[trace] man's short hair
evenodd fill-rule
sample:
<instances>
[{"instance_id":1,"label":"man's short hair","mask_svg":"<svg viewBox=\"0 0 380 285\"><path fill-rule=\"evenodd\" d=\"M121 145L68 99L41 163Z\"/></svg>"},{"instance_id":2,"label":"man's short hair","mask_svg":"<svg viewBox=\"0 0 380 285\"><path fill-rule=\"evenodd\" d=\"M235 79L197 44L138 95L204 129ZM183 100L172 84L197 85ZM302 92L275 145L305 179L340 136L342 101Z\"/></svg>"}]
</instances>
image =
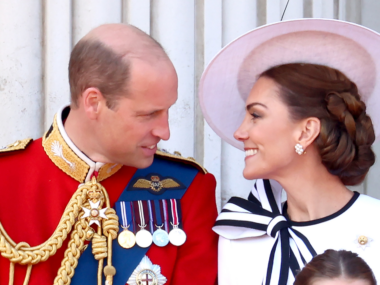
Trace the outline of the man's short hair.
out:
<instances>
[{"instance_id":1,"label":"man's short hair","mask_svg":"<svg viewBox=\"0 0 380 285\"><path fill-rule=\"evenodd\" d=\"M130 74L129 64L128 60L119 55L99 41L95 40L85 39L78 42L72 51L69 64L69 78L72 106L78 107L78 100L84 90L91 87L98 88L106 100L107 107L111 109L117 106L117 101L120 97L125 96L127 89L127 84Z\"/></svg>"}]
</instances>

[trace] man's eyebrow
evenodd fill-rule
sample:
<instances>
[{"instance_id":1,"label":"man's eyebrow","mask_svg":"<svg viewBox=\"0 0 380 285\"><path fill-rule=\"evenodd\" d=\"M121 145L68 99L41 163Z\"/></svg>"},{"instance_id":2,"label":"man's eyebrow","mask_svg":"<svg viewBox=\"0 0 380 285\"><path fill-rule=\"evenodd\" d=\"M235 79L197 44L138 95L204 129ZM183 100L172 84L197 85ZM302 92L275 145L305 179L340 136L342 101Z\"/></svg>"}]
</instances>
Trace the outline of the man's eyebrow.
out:
<instances>
[{"instance_id":1,"label":"man's eyebrow","mask_svg":"<svg viewBox=\"0 0 380 285\"><path fill-rule=\"evenodd\" d=\"M254 106L257 105L259 105L267 109L267 106L261 103L257 102L254 102L246 106L247 111L248 110Z\"/></svg>"},{"instance_id":2,"label":"man's eyebrow","mask_svg":"<svg viewBox=\"0 0 380 285\"><path fill-rule=\"evenodd\" d=\"M152 109L150 110L145 110L135 112L138 114L147 114L159 112L165 109Z\"/></svg>"}]
</instances>

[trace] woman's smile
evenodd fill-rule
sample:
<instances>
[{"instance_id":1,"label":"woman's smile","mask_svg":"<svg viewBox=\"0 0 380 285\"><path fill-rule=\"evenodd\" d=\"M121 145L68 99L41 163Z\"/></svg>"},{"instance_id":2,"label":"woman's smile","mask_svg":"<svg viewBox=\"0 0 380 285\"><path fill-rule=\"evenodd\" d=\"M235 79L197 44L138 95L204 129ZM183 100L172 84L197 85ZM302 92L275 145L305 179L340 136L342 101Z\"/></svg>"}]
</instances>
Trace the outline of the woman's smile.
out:
<instances>
[{"instance_id":1,"label":"woman's smile","mask_svg":"<svg viewBox=\"0 0 380 285\"><path fill-rule=\"evenodd\" d=\"M245 158L246 158L256 155L258 151L258 149L245 149Z\"/></svg>"}]
</instances>

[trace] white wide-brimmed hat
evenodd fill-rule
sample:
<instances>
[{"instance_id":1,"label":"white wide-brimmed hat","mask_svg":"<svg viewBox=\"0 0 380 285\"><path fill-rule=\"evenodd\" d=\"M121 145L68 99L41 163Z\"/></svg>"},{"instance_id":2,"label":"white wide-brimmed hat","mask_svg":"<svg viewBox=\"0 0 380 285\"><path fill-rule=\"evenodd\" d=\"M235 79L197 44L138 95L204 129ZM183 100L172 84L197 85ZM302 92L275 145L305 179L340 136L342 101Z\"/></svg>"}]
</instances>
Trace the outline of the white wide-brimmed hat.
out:
<instances>
[{"instance_id":1,"label":"white wide-brimmed hat","mask_svg":"<svg viewBox=\"0 0 380 285\"><path fill-rule=\"evenodd\" d=\"M276 23L260 27L249 32L230 43L218 53L208 66L202 76L199 89L200 104L206 121L217 134L228 143L243 150L243 143L234 139L233 134L242 122L245 115L245 102L253 85L261 73L274 66L289 63L308 63L325 65L339 70L358 86L360 96L367 106L367 112L371 117L375 130L377 141L380 137L380 34L362 26L342 21L325 19L300 19Z\"/></svg>"}]
</instances>

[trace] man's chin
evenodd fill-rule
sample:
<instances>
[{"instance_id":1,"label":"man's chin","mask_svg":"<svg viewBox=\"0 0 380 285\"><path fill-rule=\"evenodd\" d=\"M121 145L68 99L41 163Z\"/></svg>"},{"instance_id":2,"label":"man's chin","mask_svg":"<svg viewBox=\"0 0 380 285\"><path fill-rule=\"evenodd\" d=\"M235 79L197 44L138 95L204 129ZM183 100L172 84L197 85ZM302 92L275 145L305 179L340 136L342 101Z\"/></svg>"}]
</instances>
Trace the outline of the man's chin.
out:
<instances>
[{"instance_id":1,"label":"man's chin","mask_svg":"<svg viewBox=\"0 0 380 285\"><path fill-rule=\"evenodd\" d=\"M132 162L130 161L123 163L124 165L134 167L139 169L143 169L148 167L152 165L154 158L154 156L150 156L152 157L146 157L143 159L136 159L133 161Z\"/></svg>"}]
</instances>

